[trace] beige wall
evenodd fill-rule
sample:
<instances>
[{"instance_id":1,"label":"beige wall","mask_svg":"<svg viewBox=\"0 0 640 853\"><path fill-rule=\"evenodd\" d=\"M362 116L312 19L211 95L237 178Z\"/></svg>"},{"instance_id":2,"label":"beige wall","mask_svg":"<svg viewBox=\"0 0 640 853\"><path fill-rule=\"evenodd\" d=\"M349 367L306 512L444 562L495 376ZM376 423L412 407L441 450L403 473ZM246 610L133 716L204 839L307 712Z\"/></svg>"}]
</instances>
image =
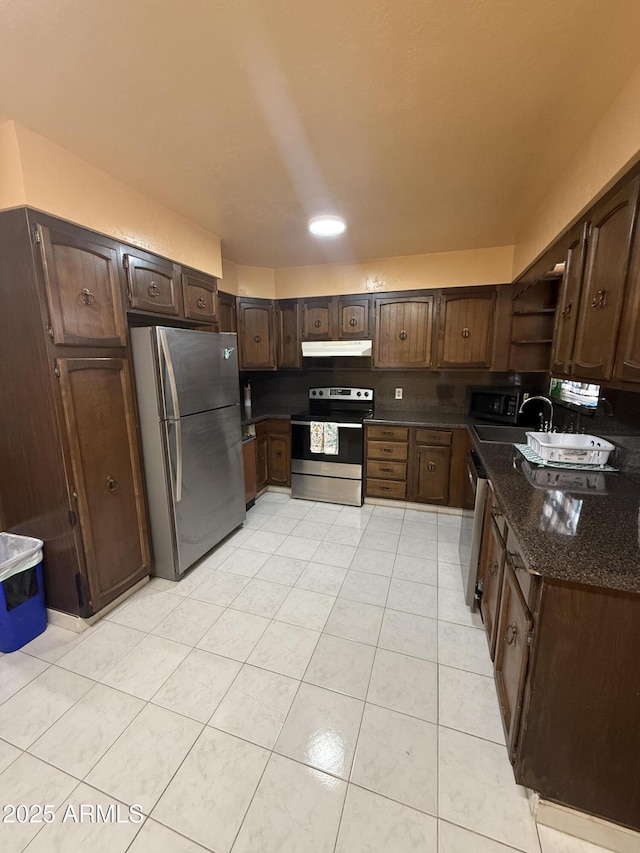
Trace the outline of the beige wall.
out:
<instances>
[{"instance_id":1,"label":"beige wall","mask_svg":"<svg viewBox=\"0 0 640 853\"><path fill-rule=\"evenodd\" d=\"M493 248L384 258L360 263L310 266L276 269L275 274L275 287L277 298L402 290L421 288L448 287L510 282L513 262L513 246L502 246Z\"/></svg>"},{"instance_id":2,"label":"beige wall","mask_svg":"<svg viewBox=\"0 0 640 853\"><path fill-rule=\"evenodd\" d=\"M0 128L0 153L5 170L4 155L7 151L9 166L8 177L0 176L0 207L5 208L26 205L63 218L217 276L221 276L222 264L219 238L169 209L134 190L41 136L14 122L6 122Z\"/></svg>"},{"instance_id":3,"label":"beige wall","mask_svg":"<svg viewBox=\"0 0 640 853\"><path fill-rule=\"evenodd\" d=\"M561 231L577 220L596 198L604 194L640 157L640 65L638 67L592 132L586 135L580 150L568 165L563 176L540 209L523 230L521 238L517 241L514 254L513 277L518 275L543 252ZM549 133L554 133L551 125Z\"/></svg>"},{"instance_id":4,"label":"beige wall","mask_svg":"<svg viewBox=\"0 0 640 853\"><path fill-rule=\"evenodd\" d=\"M222 258L222 280L219 285L221 290L237 295L272 299L276 298L275 287L275 270L269 268L238 265L228 259Z\"/></svg>"}]
</instances>

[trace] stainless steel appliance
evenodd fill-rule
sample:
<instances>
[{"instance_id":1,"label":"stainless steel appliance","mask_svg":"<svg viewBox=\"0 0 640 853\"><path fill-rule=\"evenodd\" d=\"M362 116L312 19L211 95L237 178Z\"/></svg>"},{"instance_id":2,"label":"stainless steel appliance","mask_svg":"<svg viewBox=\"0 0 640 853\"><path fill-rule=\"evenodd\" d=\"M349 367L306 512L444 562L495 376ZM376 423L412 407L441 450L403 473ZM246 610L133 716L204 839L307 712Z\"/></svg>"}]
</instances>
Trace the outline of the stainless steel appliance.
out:
<instances>
[{"instance_id":1,"label":"stainless steel appliance","mask_svg":"<svg viewBox=\"0 0 640 853\"><path fill-rule=\"evenodd\" d=\"M358 506L363 502L362 480L364 447L364 419L373 413L374 389L365 388L323 387L310 389L308 393L309 407L307 411L293 415L291 420L292 462L291 493L294 498L323 501ZM336 422L338 431L338 453L334 455L311 452L311 421L324 422Z\"/></svg>"},{"instance_id":2,"label":"stainless steel appliance","mask_svg":"<svg viewBox=\"0 0 640 853\"><path fill-rule=\"evenodd\" d=\"M178 580L189 567L243 522L246 517L242 460L237 341L236 334L221 334L155 326L131 329L131 337L154 558L154 573L160 577Z\"/></svg>"},{"instance_id":3,"label":"stainless steel appliance","mask_svg":"<svg viewBox=\"0 0 640 853\"><path fill-rule=\"evenodd\" d=\"M471 389L471 397L469 414L474 417L504 423L517 424L520 407L530 394L521 388L514 387L503 389L487 387L477 387Z\"/></svg>"},{"instance_id":4,"label":"stainless steel appliance","mask_svg":"<svg viewBox=\"0 0 640 853\"><path fill-rule=\"evenodd\" d=\"M463 511L459 543L459 553L462 570L463 587L465 598L465 603L473 610L477 609L482 591L477 587L477 581L480 557L483 520L487 497L488 480L480 459L474 450L470 450L467 456L467 471L474 495L474 511Z\"/></svg>"}]
</instances>

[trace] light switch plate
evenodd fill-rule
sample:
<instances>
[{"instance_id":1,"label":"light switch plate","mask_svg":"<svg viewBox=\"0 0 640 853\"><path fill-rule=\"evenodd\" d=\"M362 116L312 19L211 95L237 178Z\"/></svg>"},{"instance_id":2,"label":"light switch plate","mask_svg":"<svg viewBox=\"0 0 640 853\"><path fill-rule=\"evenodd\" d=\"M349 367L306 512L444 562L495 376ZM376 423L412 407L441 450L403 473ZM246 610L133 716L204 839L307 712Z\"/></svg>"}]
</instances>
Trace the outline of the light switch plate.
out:
<instances>
[{"instance_id":1,"label":"light switch plate","mask_svg":"<svg viewBox=\"0 0 640 853\"><path fill-rule=\"evenodd\" d=\"M403 389L401 388L395 388L395 399L400 401L403 397Z\"/></svg>"}]
</instances>

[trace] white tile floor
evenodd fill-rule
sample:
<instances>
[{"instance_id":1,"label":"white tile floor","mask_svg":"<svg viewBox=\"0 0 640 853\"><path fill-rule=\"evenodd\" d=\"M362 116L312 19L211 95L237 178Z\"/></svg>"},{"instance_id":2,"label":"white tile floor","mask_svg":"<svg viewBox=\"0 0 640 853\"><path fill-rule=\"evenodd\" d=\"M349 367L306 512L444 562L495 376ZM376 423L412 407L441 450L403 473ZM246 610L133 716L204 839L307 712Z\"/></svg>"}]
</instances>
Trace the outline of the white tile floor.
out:
<instances>
[{"instance_id":1,"label":"white tile floor","mask_svg":"<svg viewBox=\"0 0 640 853\"><path fill-rule=\"evenodd\" d=\"M367 505L360 509L292 500L285 494L267 493L249 513L246 524L177 584L156 579L80 637L53 626L21 651L0 657L0 803L51 804L57 811L53 823L14 823L0 826L2 852L88 850L97 853L203 853L504 853L508 851L594 853L601 849L534 824L523 789L516 787L506 753L485 638L478 619L464 607L456 546L459 515ZM145 823L61 822L67 805L140 805Z\"/></svg>"}]
</instances>

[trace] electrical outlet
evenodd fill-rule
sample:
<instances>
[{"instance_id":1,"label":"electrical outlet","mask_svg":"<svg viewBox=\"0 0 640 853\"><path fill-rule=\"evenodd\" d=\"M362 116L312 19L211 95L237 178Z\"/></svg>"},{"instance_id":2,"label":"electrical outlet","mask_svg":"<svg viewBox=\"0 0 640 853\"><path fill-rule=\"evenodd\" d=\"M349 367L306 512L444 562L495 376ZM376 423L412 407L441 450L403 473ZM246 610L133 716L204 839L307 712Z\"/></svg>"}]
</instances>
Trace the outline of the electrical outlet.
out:
<instances>
[{"instance_id":1,"label":"electrical outlet","mask_svg":"<svg viewBox=\"0 0 640 853\"><path fill-rule=\"evenodd\" d=\"M400 401L403 397L403 389L401 388L395 388L395 399Z\"/></svg>"}]
</instances>

